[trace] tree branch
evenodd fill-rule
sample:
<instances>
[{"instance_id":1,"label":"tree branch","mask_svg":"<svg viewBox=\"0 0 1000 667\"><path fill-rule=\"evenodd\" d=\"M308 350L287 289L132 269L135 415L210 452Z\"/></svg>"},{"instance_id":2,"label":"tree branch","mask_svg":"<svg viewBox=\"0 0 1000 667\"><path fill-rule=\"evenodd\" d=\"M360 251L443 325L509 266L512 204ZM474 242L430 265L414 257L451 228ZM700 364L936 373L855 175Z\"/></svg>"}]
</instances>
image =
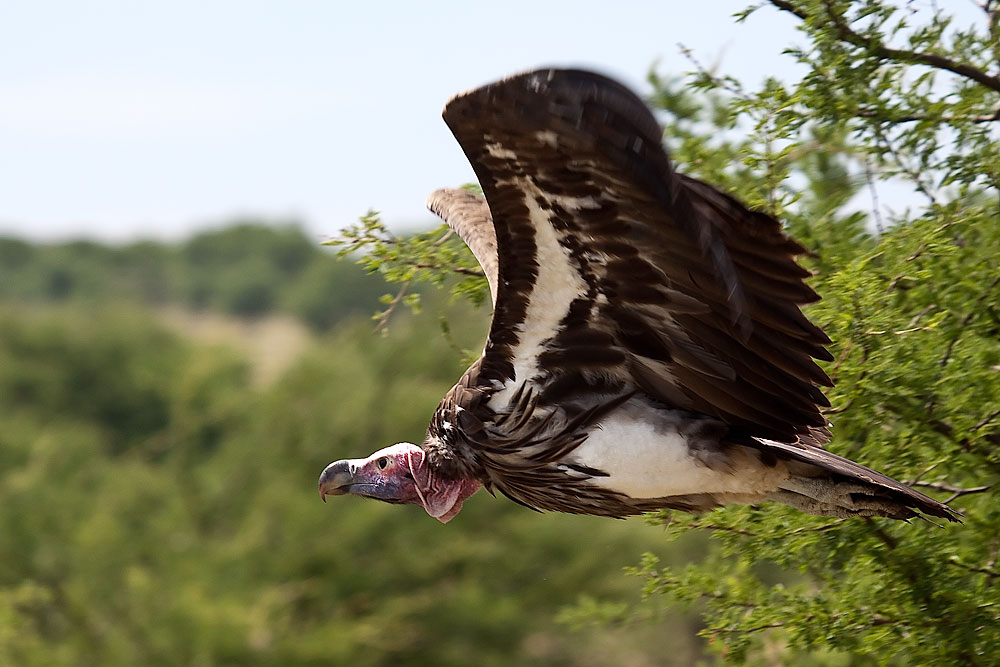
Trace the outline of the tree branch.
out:
<instances>
[{"instance_id":1,"label":"tree branch","mask_svg":"<svg viewBox=\"0 0 1000 667\"><path fill-rule=\"evenodd\" d=\"M890 550L895 550L898 546L898 540L887 533L870 517L864 517L865 522L869 525L874 535L878 537L881 541L887 545Z\"/></svg>"},{"instance_id":2,"label":"tree branch","mask_svg":"<svg viewBox=\"0 0 1000 667\"><path fill-rule=\"evenodd\" d=\"M912 64L921 64L934 68L948 71L976 82L994 91L1000 92L1000 77L990 75L980 69L968 64L955 61L939 54L891 48L879 43L873 38L862 35L854 31L833 8L827 0L824 4L827 16L833 23L840 40L866 50L870 53L889 60ZM770 4L783 11L789 12L803 20L808 20L809 14L789 0L769 0Z\"/></svg>"},{"instance_id":3,"label":"tree branch","mask_svg":"<svg viewBox=\"0 0 1000 667\"><path fill-rule=\"evenodd\" d=\"M780 533L769 533L765 534L734 527L709 523L704 523L696 521L690 523L688 527L694 529L703 529L711 531L728 532L754 538L765 537L773 539L781 539L799 534L815 532L825 532L834 529L846 520L842 518L817 526L807 526L794 529Z\"/></svg>"},{"instance_id":4,"label":"tree branch","mask_svg":"<svg viewBox=\"0 0 1000 667\"><path fill-rule=\"evenodd\" d=\"M923 121L932 121L949 123L960 122L983 123L1000 121L1000 106L991 113L979 115L955 116L945 115L937 116L916 113L898 116L890 116L882 114L875 110L867 109L859 109L855 114L860 117L870 118L892 124L898 124Z\"/></svg>"},{"instance_id":5,"label":"tree branch","mask_svg":"<svg viewBox=\"0 0 1000 667\"><path fill-rule=\"evenodd\" d=\"M739 86L739 83L729 79L720 78L703 66L700 61L696 58L692 50L683 43L677 44L683 56L689 60L699 74L707 80L712 82L716 86L730 93L743 101L750 101L751 97Z\"/></svg>"},{"instance_id":6,"label":"tree branch","mask_svg":"<svg viewBox=\"0 0 1000 667\"><path fill-rule=\"evenodd\" d=\"M979 297L969 311L960 322L957 333L949 342L946 348L945 353L939 361L939 366L943 368L949 362L955 346L965 331L967 326L974 316L980 313L980 309L985 300L993 295L995 289L1000 282L1000 276L997 276L987 288Z\"/></svg>"},{"instance_id":7,"label":"tree branch","mask_svg":"<svg viewBox=\"0 0 1000 667\"><path fill-rule=\"evenodd\" d=\"M892 156L898 166L914 183L918 191L925 195L931 203L936 206L938 202L930 187L924 184L921 172L906 164L884 131L882 127L878 125L874 125L873 130L879 140L881 141Z\"/></svg>"},{"instance_id":8,"label":"tree branch","mask_svg":"<svg viewBox=\"0 0 1000 667\"><path fill-rule=\"evenodd\" d=\"M990 484L981 486L964 488L955 486L944 482L923 482L915 480L911 482L906 482L908 486L917 486L952 493L952 494L947 500L943 501L947 504L960 497L966 495L985 492L992 488Z\"/></svg>"},{"instance_id":9,"label":"tree branch","mask_svg":"<svg viewBox=\"0 0 1000 667\"><path fill-rule=\"evenodd\" d=\"M945 562L969 571L985 575L991 578L1000 577L1000 571L989 568L971 566L963 563L953 557Z\"/></svg>"},{"instance_id":10,"label":"tree branch","mask_svg":"<svg viewBox=\"0 0 1000 667\"><path fill-rule=\"evenodd\" d=\"M446 269L452 272L463 275L481 277L484 275L483 270L460 266L451 266ZM427 269L439 269L444 268L431 263L415 262L402 262L406 265L413 266L414 268Z\"/></svg>"},{"instance_id":11,"label":"tree branch","mask_svg":"<svg viewBox=\"0 0 1000 667\"><path fill-rule=\"evenodd\" d=\"M988 424L995 418L1000 415L1000 408L990 414L971 429L974 432L979 430L984 427Z\"/></svg>"}]
</instances>

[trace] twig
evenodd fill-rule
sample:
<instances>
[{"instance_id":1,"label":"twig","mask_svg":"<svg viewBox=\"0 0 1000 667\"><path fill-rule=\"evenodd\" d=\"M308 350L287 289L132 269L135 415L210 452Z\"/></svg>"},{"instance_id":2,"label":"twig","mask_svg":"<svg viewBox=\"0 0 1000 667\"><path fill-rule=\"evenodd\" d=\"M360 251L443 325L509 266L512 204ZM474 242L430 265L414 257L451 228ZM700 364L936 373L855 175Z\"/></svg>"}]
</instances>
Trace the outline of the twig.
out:
<instances>
[{"instance_id":1,"label":"twig","mask_svg":"<svg viewBox=\"0 0 1000 667\"><path fill-rule=\"evenodd\" d=\"M979 430L984 427L995 418L1000 415L1000 408L989 415L971 429L974 432Z\"/></svg>"},{"instance_id":2,"label":"twig","mask_svg":"<svg viewBox=\"0 0 1000 667\"><path fill-rule=\"evenodd\" d=\"M915 327L917 322L925 315L932 310L937 309L937 304L930 304L917 313L910 321L907 326L909 328Z\"/></svg>"},{"instance_id":3,"label":"twig","mask_svg":"<svg viewBox=\"0 0 1000 667\"><path fill-rule=\"evenodd\" d=\"M899 124L923 121L931 121L947 123L966 122L976 123L976 124L1000 121L1000 106L991 113L979 115L942 115L938 116L923 114L911 114L899 116L886 116L877 111L869 109L860 109L855 112L858 117L869 118L892 124Z\"/></svg>"},{"instance_id":4,"label":"twig","mask_svg":"<svg viewBox=\"0 0 1000 667\"><path fill-rule=\"evenodd\" d=\"M933 470L940 465L941 460L930 465L923 470L912 480L904 483L910 486L917 485L920 481L925 475Z\"/></svg>"},{"instance_id":5,"label":"twig","mask_svg":"<svg viewBox=\"0 0 1000 667\"><path fill-rule=\"evenodd\" d=\"M891 549L896 549L898 545L898 541L886 532L874 521L869 517L864 517L866 522L872 530L873 533L880 539Z\"/></svg>"},{"instance_id":6,"label":"twig","mask_svg":"<svg viewBox=\"0 0 1000 667\"><path fill-rule=\"evenodd\" d=\"M780 622L775 622L756 626L749 628L718 628L710 630L713 634L717 634L721 633L726 634L747 634L775 628L784 627L786 623ZM807 618L802 621L806 622L810 619Z\"/></svg>"},{"instance_id":7,"label":"twig","mask_svg":"<svg viewBox=\"0 0 1000 667\"><path fill-rule=\"evenodd\" d=\"M706 599L721 600L725 601L729 605L752 609L758 606L756 603L739 600L734 600L728 595L722 593L703 591L698 593L698 597ZM677 579L666 577L659 573L653 573L649 578L649 582L661 589L670 586L680 586L683 582ZM650 592L662 592L662 590Z\"/></svg>"},{"instance_id":8,"label":"twig","mask_svg":"<svg viewBox=\"0 0 1000 667\"><path fill-rule=\"evenodd\" d=\"M696 522L690 524L690 528L695 528L704 529L717 532L728 532L751 537L760 537L761 534L743 529L713 524L703 524Z\"/></svg>"},{"instance_id":9,"label":"twig","mask_svg":"<svg viewBox=\"0 0 1000 667\"><path fill-rule=\"evenodd\" d=\"M1000 276L997 276L979 297L960 322L958 332L949 342L944 355L939 361L939 366L943 368L950 360L954 348L964 332L968 324L976 314L980 313L980 307L987 298L993 296L994 290L1000 282Z\"/></svg>"},{"instance_id":10,"label":"twig","mask_svg":"<svg viewBox=\"0 0 1000 667\"><path fill-rule=\"evenodd\" d=\"M407 291L411 283L409 280L404 283L395 297L390 303L385 311L381 314L377 323L372 333L379 333L388 323L389 319L394 311L401 302Z\"/></svg>"},{"instance_id":11,"label":"twig","mask_svg":"<svg viewBox=\"0 0 1000 667\"><path fill-rule=\"evenodd\" d=\"M987 0L980 6L987 16L988 31L992 38L993 53L996 63L1000 66L1000 4L994 0Z\"/></svg>"},{"instance_id":12,"label":"twig","mask_svg":"<svg viewBox=\"0 0 1000 667\"><path fill-rule=\"evenodd\" d=\"M678 43L677 45L682 53L695 68L697 72L718 87L730 93L744 101L751 101L751 97L739 87L738 82L720 78L705 68L695 56L692 50L682 43Z\"/></svg>"},{"instance_id":13,"label":"twig","mask_svg":"<svg viewBox=\"0 0 1000 667\"><path fill-rule=\"evenodd\" d=\"M876 230L880 236L884 230L879 204L878 194L871 166L870 156L865 155L864 160L865 178L868 185L871 199L872 209Z\"/></svg>"},{"instance_id":14,"label":"twig","mask_svg":"<svg viewBox=\"0 0 1000 667\"><path fill-rule=\"evenodd\" d=\"M891 48L877 42L874 38L864 36L854 31L835 10L827 0L824 5L826 15L833 23L840 40L864 49L874 55L893 61L921 64L938 69L946 70L974 81L992 90L1000 92L1000 77L990 75L971 65L955 61L939 54ZM787 0L768 0L772 5L779 9L793 14L803 20L808 19L808 13Z\"/></svg>"},{"instance_id":15,"label":"twig","mask_svg":"<svg viewBox=\"0 0 1000 667\"><path fill-rule=\"evenodd\" d=\"M912 327L907 329L891 331L883 330L874 330L864 331L865 335L885 335L890 333L896 335L902 335L919 331L931 330L931 327Z\"/></svg>"},{"instance_id":16,"label":"twig","mask_svg":"<svg viewBox=\"0 0 1000 667\"><path fill-rule=\"evenodd\" d=\"M824 532L833 529L843 522L847 519L837 519L820 526L808 526L795 529L777 534L772 533L764 534L728 526L695 522L689 523L690 528L706 529L711 531L728 532L751 537L762 537L775 538L779 539L799 534L814 532Z\"/></svg>"},{"instance_id":17,"label":"twig","mask_svg":"<svg viewBox=\"0 0 1000 667\"><path fill-rule=\"evenodd\" d=\"M451 272L466 275L480 277L484 275L483 270L459 266L447 267ZM422 269L439 269L440 267L431 263L425 263L408 261L403 263L407 265Z\"/></svg>"},{"instance_id":18,"label":"twig","mask_svg":"<svg viewBox=\"0 0 1000 667\"><path fill-rule=\"evenodd\" d=\"M853 347L853 339L848 339L840 355L830 373L831 377L834 377L839 369L850 353Z\"/></svg>"},{"instance_id":19,"label":"twig","mask_svg":"<svg viewBox=\"0 0 1000 667\"><path fill-rule=\"evenodd\" d=\"M448 240L454 233L454 229L449 228L443 236L433 243L433 247L438 247Z\"/></svg>"},{"instance_id":20,"label":"twig","mask_svg":"<svg viewBox=\"0 0 1000 667\"><path fill-rule=\"evenodd\" d=\"M1000 571L984 567L978 567L966 565L954 557L944 561L950 564L972 572L986 575L992 578L1000 577Z\"/></svg>"},{"instance_id":21,"label":"twig","mask_svg":"<svg viewBox=\"0 0 1000 667\"><path fill-rule=\"evenodd\" d=\"M883 144L892 156L899 168L912 180L915 185L917 190L926 196L935 207L938 203L937 199L929 187L925 185L919 172L908 165L904 162L883 130L881 126L875 125L872 128L877 137Z\"/></svg>"},{"instance_id":22,"label":"twig","mask_svg":"<svg viewBox=\"0 0 1000 667\"><path fill-rule=\"evenodd\" d=\"M956 437L955 432L956 430L954 426L940 419L929 418L921 421L921 423L925 424L934 432L948 439L957 445L965 452L970 451L971 445L970 439L965 437ZM889 411L903 418L909 418L909 411L887 402L884 407ZM1000 434L987 434L981 438L993 445L1000 445Z\"/></svg>"},{"instance_id":23,"label":"twig","mask_svg":"<svg viewBox=\"0 0 1000 667\"><path fill-rule=\"evenodd\" d=\"M927 248L931 245L931 241L924 241L910 256L905 259L907 263L912 262L919 258ZM896 287L900 280L904 279L905 275L901 273L895 276L890 282L886 290L887 294L892 292ZM937 234L945 230L958 222L956 220L951 220L939 226L931 232L932 235Z\"/></svg>"},{"instance_id":24,"label":"twig","mask_svg":"<svg viewBox=\"0 0 1000 667\"><path fill-rule=\"evenodd\" d=\"M952 493L952 495L943 502L947 504L962 496L988 491L992 485L986 485L975 487L970 487L964 488L951 485L944 482L923 482L914 480L906 484L910 486L917 486Z\"/></svg>"}]
</instances>

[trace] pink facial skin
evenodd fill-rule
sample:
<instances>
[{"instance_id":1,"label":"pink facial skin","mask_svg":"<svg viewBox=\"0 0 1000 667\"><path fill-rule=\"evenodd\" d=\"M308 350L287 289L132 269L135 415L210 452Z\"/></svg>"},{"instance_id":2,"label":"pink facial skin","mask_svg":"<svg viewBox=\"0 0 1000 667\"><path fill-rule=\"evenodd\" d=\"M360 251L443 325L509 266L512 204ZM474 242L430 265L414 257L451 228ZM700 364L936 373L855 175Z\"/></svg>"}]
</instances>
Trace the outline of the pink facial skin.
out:
<instances>
[{"instance_id":1,"label":"pink facial skin","mask_svg":"<svg viewBox=\"0 0 1000 667\"><path fill-rule=\"evenodd\" d=\"M319 479L319 492L324 501L326 496L352 494L398 504L406 503L420 505L431 516L445 524L458 514L464 501L481 487L480 482L471 479L445 480L434 475L421 448L411 443L398 443L375 452L367 458L335 461L325 468Z\"/></svg>"}]
</instances>

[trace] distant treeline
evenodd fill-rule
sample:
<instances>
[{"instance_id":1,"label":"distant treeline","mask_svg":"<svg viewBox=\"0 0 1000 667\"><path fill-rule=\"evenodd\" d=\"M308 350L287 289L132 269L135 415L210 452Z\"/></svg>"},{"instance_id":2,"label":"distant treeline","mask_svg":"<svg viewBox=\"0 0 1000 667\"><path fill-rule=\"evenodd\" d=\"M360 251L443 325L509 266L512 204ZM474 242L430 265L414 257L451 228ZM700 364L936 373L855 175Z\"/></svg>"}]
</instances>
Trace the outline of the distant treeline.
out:
<instances>
[{"instance_id":1,"label":"distant treeline","mask_svg":"<svg viewBox=\"0 0 1000 667\"><path fill-rule=\"evenodd\" d=\"M84 240L41 245L14 238L0 238L0 299L42 303L83 303L113 299L136 302L151 306L178 305L198 310L213 310L248 319L278 312L297 317L319 332L347 317L374 312L379 296L387 290L382 280L348 261L339 261L334 254L294 224L270 225L248 220L225 228L201 233L181 243L146 241L117 246Z\"/></svg>"}]
</instances>

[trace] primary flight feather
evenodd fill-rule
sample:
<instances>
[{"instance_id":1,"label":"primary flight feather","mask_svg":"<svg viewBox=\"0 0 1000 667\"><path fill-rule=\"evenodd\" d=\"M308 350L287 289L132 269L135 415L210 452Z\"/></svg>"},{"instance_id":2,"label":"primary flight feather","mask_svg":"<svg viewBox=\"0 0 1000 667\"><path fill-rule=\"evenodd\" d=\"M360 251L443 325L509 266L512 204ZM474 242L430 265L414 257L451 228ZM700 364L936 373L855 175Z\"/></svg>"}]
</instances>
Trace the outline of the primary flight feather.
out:
<instances>
[{"instance_id":1,"label":"primary flight feather","mask_svg":"<svg viewBox=\"0 0 1000 667\"><path fill-rule=\"evenodd\" d=\"M440 402L422 444L398 443L363 458L332 462L319 477L320 496L354 494L394 503L415 503L443 522L455 517L465 499L483 487L534 509L620 517L660 508L702 511L727 503L781 502L810 513L833 516L882 516L905 520L921 513L956 520L950 508L882 474L824 450L829 434L820 408L830 406L820 387L831 382L814 360L830 360L825 333L806 318L799 307L820 298L803 280L810 274L794 261L803 250L771 216L750 210L713 187L675 172L661 143L661 129L644 103L623 85L590 71L546 69L513 76L454 97L442 114L476 172L485 197L463 190L438 190L428 198L428 207L445 220L471 248L488 280L495 310L483 354Z\"/></svg>"}]
</instances>

